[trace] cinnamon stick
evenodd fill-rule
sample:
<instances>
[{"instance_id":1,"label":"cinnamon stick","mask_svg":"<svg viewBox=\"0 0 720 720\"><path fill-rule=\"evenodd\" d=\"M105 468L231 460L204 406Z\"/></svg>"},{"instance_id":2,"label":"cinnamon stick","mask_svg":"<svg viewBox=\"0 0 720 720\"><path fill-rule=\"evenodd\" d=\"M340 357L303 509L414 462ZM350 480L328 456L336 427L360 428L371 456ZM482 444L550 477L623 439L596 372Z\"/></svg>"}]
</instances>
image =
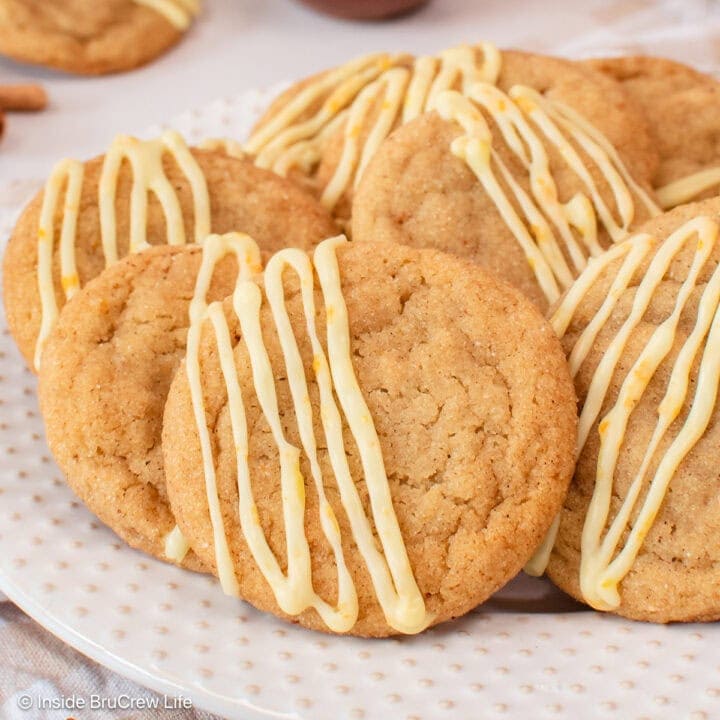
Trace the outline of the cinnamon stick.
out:
<instances>
[{"instance_id":1,"label":"cinnamon stick","mask_svg":"<svg viewBox=\"0 0 720 720\"><path fill-rule=\"evenodd\" d=\"M18 84L16 85L0 85L0 109L7 111L18 111L22 112L43 110L47 105L47 94L42 86L35 84Z\"/></svg>"}]
</instances>

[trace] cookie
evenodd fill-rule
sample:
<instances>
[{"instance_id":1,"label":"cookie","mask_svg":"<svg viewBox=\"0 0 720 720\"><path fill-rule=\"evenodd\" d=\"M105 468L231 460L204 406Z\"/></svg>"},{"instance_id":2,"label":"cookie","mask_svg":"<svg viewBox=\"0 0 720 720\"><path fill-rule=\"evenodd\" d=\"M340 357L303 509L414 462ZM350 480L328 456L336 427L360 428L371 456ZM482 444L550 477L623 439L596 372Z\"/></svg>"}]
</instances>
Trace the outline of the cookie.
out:
<instances>
[{"instance_id":1,"label":"cookie","mask_svg":"<svg viewBox=\"0 0 720 720\"><path fill-rule=\"evenodd\" d=\"M547 569L550 578L564 591L598 609L653 622L720 620L720 491L717 458L720 445L720 409L717 402L720 365L720 199L680 207L647 224L638 235L612 249L584 272L555 310L551 320L568 354L581 409L578 465L560 519L556 542Z\"/></svg>"},{"instance_id":2,"label":"cookie","mask_svg":"<svg viewBox=\"0 0 720 720\"><path fill-rule=\"evenodd\" d=\"M255 158L256 164L289 178L317 196L335 216L347 220L350 214L350 202L357 166L390 131L390 127L381 128L368 148L368 128L378 113L378 98L390 79L397 76L408 77L415 59L409 54L376 53L358 58L295 83L272 102L269 108L256 124L244 149ZM343 141L344 129L349 126L347 117L354 112L368 113L355 122L357 143L348 144L350 168L345 177L338 177L335 188L326 191L326 185L332 182L327 164L322 162L328 148L347 145ZM401 100L399 96L385 114L397 114ZM391 127L397 120L391 119Z\"/></svg>"},{"instance_id":3,"label":"cookie","mask_svg":"<svg viewBox=\"0 0 720 720\"><path fill-rule=\"evenodd\" d=\"M561 504L573 464L576 421L575 399L561 347L550 326L523 295L468 263L442 253L394 245L345 243L341 236L320 243L311 262L306 254L283 250L267 262L262 281L240 283L232 298L210 307L205 323L191 326L187 357L171 385L163 421L163 450L169 496L178 523L196 554L219 574L223 588L260 608L313 629L370 636L415 632L470 611L517 573Z\"/></svg>"},{"instance_id":4,"label":"cookie","mask_svg":"<svg viewBox=\"0 0 720 720\"><path fill-rule=\"evenodd\" d=\"M474 260L524 292L543 310L558 298L592 257L626 236L635 225L660 212L647 187L654 167L643 120L617 84L568 61L517 52L503 52L498 85L476 84L464 94L447 91L436 96L432 111L397 129L379 148L363 173L353 204L352 235L355 242L391 241L421 247L434 247Z\"/></svg>"},{"instance_id":5,"label":"cookie","mask_svg":"<svg viewBox=\"0 0 720 720\"><path fill-rule=\"evenodd\" d=\"M595 93L588 91L589 102L609 104L613 108L600 126L619 147L639 177L646 176L656 160L644 130L641 112L634 107L617 84L596 74L583 71L569 62L499 50L489 42L476 46L462 46L442 51L436 56L411 57L407 55L383 53L359 58L296 84L278 98L255 128L246 146L248 152L255 155L258 164L289 176L313 189L324 205L345 222L350 216L354 191L365 168L384 140L395 128L414 119L433 106L436 96L447 89L467 92L477 82L498 83L506 89L508 79L533 85L534 78L540 79L540 91L553 86L594 81ZM636 130L631 138L622 122L626 118Z\"/></svg>"},{"instance_id":6,"label":"cookie","mask_svg":"<svg viewBox=\"0 0 720 720\"><path fill-rule=\"evenodd\" d=\"M664 58L640 56L587 60L589 66L617 80L645 111L649 130L660 161L653 181L660 203L667 209L688 201L717 195L720 186L720 84L712 77L680 63Z\"/></svg>"},{"instance_id":7,"label":"cookie","mask_svg":"<svg viewBox=\"0 0 720 720\"><path fill-rule=\"evenodd\" d=\"M188 149L178 134L170 131L158 139L143 141L123 136L117 138L106 155L84 163L67 159L56 166L44 190L29 203L16 225L4 257L4 299L10 329L30 367L38 367L43 343L66 299L118 258L149 245L201 241L209 232L250 231L269 252L293 243L305 248L336 232L335 223L315 200L287 180L256 167L247 159L228 157L225 152Z\"/></svg>"},{"instance_id":8,"label":"cookie","mask_svg":"<svg viewBox=\"0 0 720 720\"><path fill-rule=\"evenodd\" d=\"M47 66L78 74L95 75L128 70L147 63L178 42L200 8L199 0L47 0L41 2L28 2L24 0L0 0L0 53L16 60Z\"/></svg>"},{"instance_id":9,"label":"cookie","mask_svg":"<svg viewBox=\"0 0 720 720\"><path fill-rule=\"evenodd\" d=\"M172 378L185 353L190 304L201 264L202 248L190 245L182 247L158 246L120 260L92 280L67 303L47 341L39 382L39 396L48 444L71 488L92 512L132 546L157 557L199 570L202 566L192 552L187 557L167 499L161 448L162 413ZM220 300L232 292L238 265L229 259L214 272L207 293L209 300ZM286 232L268 244L281 242L305 244L307 232L315 229L285 212ZM222 237L235 244L242 240L233 234ZM216 242L216 235L205 242Z\"/></svg>"}]
</instances>

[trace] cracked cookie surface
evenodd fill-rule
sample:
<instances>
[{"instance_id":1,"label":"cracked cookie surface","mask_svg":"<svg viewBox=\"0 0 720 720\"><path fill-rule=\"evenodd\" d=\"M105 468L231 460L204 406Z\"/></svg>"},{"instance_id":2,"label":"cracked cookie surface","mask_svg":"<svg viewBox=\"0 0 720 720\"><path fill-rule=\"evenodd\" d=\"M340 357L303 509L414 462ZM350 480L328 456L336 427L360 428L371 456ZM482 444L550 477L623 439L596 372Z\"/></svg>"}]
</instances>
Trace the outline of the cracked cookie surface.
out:
<instances>
[{"instance_id":1,"label":"cracked cookie surface","mask_svg":"<svg viewBox=\"0 0 720 720\"><path fill-rule=\"evenodd\" d=\"M451 152L451 143L465 133L458 123L442 119L437 112L430 112L395 130L380 147L364 171L354 196L351 237L357 242L391 241L419 247L434 247L472 260L526 293L543 311L549 304L525 252L508 225L508 220L465 161ZM642 187L648 187L657 160L642 112L617 83L598 73L566 60L512 51L502 53L503 63L497 86L506 93L515 85L529 86L551 99L572 108L604 135L617 151L632 175ZM558 149L536 129L537 137L547 156L559 200L564 203L578 194L588 194L587 185L570 168ZM529 197L534 197L526 161L521 161L488 113L483 114L492 133L492 151L504 162L515 181ZM578 145L574 145L608 207L617 214L616 198L603 173ZM523 214L504 176L496 170L498 185L509 198L514 211ZM635 208L634 225L650 218L647 207L632 193ZM602 224L597 221L598 241L603 248L612 243ZM570 265L565 244L558 242Z\"/></svg>"},{"instance_id":2,"label":"cracked cookie surface","mask_svg":"<svg viewBox=\"0 0 720 720\"><path fill-rule=\"evenodd\" d=\"M175 524L167 501L160 443L163 408L170 382L185 352L189 308L202 255L200 246L157 246L127 257L110 266L79 291L65 305L44 349L39 393L49 445L70 486L95 514L131 545L159 557L164 557L164 540ZM244 222L240 227L254 234L261 248L271 251L286 246L308 249L324 238L328 228L326 215L292 213L292 205L277 205L289 199L282 193L263 207L261 187L235 198L233 206L228 205L225 221ZM236 269L233 263L224 262L217 269L209 299L220 300L232 291ZM197 558L190 556L184 564L198 568Z\"/></svg>"},{"instance_id":3,"label":"cracked cookie surface","mask_svg":"<svg viewBox=\"0 0 720 720\"><path fill-rule=\"evenodd\" d=\"M348 310L353 368L379 436L395 512L417 582L436 623L464 614L487 598L520 570L559 508L573 465L576 420L575 399L561 347L549 325L522 294L463 261L438 252L392 244L348 244L338 250L342 288ZM259 608L283 616L265 579L254 562L239 525L235 455L226 392L212 330L204 324L199 355L207 421L214 453L220 502L241 596ZM210 568L216 565L199 442L184 364L173 381L165 412L163 442L169 496L177 521L197 554ZM260 522L281 567L286 568L285 536L280 492L278 451L255 394L247 349L239 334L239 324L227 299L224 305L249 427L250 471ZM312 371L313 352L303 330L305 322L295 276L287 270L284 277L288 310L308 380L325 489L340 524L344 554L359 594L360 614L352 634L379 636L392 634L375 597L368 570L354 542L329 461L318 410L319 395ZM333 555L320 527L318 500L304 453L301 462L306 494L305 530L310 544L314 590L331 603L337 596L337 576ZM274 372L283 429L290 443L301 447L278 339L267 303L261 309L262 330ZM356 446L345 424L344 436L351 473L367 513L369 502ZM293 619L310 628L327 629L314 610L307 610ZM325 326L322 296L316 286L318 336L325 346Z\"/></svg>"}]
</instances>

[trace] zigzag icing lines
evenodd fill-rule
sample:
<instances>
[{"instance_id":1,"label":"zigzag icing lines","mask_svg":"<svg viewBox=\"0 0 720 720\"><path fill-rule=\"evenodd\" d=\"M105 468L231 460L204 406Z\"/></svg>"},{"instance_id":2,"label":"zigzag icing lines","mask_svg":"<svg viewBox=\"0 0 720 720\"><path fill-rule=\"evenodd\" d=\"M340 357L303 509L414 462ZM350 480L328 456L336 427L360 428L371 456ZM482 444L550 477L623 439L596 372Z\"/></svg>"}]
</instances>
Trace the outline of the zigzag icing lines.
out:
<instances>
[{"instance_id":1,"label":"zigzag icing lines","mask_svg":"<svg viewBox=\"0 0 720 720\"><path fill-rule=\"evenodd\" d=\"M192 192L194 221L194 241L199 242L210 233L210 202L204 174L180 135L169 130L159 138L146 141L127 136L117 136L104 157L98 192L102 247L106 266L118 260L116 199L119 174L123 162L129 162L133 176L130 203L130 227L129 250L132 254L147 247L148 193L152 192L160 202L166 224L168 244L185 244L186 238L181 207L175 190L165 174L162 160L165 154L171 155L187 179ZM37 234L38 250L37 282L41 303L41 325L35 349L34 365L39 368L43 346L58 314L52 266L55 237L55 217L59 210L62 218L60 236L61 282L65 298L69 299L80 287L76 264L77 227L83 183L84 165L76 160L63 160L55 166L45 186Z\"/></svg>"},{"instance_id":2,"label":"zigzag icing lines","mask_svg":"<svg viewBox=\"0 0 720 720\"><path fill-rule=\"evenodd\" d=\"M675 473L704 433L716 409L720 372L720 266L708 265L717 249L720 225L709 217L699 216L684 224L660 244L645 234L633 237L592 262L563 300L551 320L559 333L564 335L582 301L604 271L617 262L608 295L576 341L570 357L573 373L577 373L620 299L645 263L649 266L635 288L630 310L608 345L592 377L581 414L579 434L580 452L597 423L600 442L594 489L582 532L580 583L586 602L599 609L612 610L621 603L619 584L632 567L653 524ZM610 519L610 504L616 471L631 417L657 373L675 347L677 353L656 409L656 424L617 513ZM685 280L677 286L672 311L656 326L629 370L617 380L621 385L614 404L600 417L612 381L617 375L623 353L651 305L672 262L680 252L694 245L694 252ZM693 328L677 350L679 324L692 296L701 292ZM710 268L710 280L701 284L698 279ZM687 414L680 427L676 423L684 410Z\"/></svg>"},{"instance_id":3,"label":"zigzag icing lines","mask_svg":"<svg viewBox=\"0 0 720 720\"><path fill-rule=\"evenodd\" d=\"M614 242L627 237L635 212L634 195L638 197L652 215L661 211L630 175L614 148L600 133L570 108L546 98L532 88L516 85L507 94L489 83L476 83L464 94L454 91L441 92L431 105L444 119L458 123L464 132L454 140L451 147L453 154L465 161L494 203L506 224L523 250L549 303L554 302L586 266L589 258L599 256L603 251L597 240L597 226L601 223ZM584 188L565 203L561 202L546 148L548 143L555 148ZM523 189L493 146L494 136L484 114L488 115L497 127L504 143L526 168L530 187L530 194ZM614 197L618 217L614 216L604 199L588 167L576 149L576 145L583 150L604 177Z\"/></svg>"},{"instance_id":4,"label":"zigzag icing lines","mask_svg":"<svg viewBox=\"0 0 720 720\"><path fill-rule=\"evenodd\" d=\"M325 73L305 87L250 137L245 146L245 151L256 156L256 164L285 175L295 166L307 172L318 163L328 139L343 127L343 136L339 164L323 190L322 203L331 210L346 190L356 185L367 163L391 131L399 124L408 122L428 110L437 95L459 83L463 91L479 81L495 83L500 70L501 59L498 50L490 44L482 44L479 48L464 46L445 50L437 56L422 56L412 61L405 55L376 54L358 58ZM379 101L380 106L373 124L361 142L361 135L369 114ZM476 58L479 51L482 56L481 62Z\"/></svg>"},{"instance_id":5,"label":"zigzag icing lines","mask_svg":"<svg viewBox=\"0 0 720 720\"><path fill-rule=\"evenodd\" d=\"M314 352L313 371L320 397L319 412L329 459L354 541L366 565L380 605L390 626L403 633L417 633L431 622L415 580L393 506L380 445L372 418L356 380L352 363L347 315L335 250L346 241L342 236L324 241L316 248L312 263L306 252L285 248L270 259L263 275L263 286L278 335L302 448L292 445L285 436L275 387L277 368L273 368L263 338L261 315L263 292L253 277L259 267L259 251L249 237L237 235L208 237L203 248L203 261L192 306L186 366L201 449L219 578L226 593L237 594L239 588L229 548L219 500L211 442L206 419L199 356L200 328L206 317L212 325L228 399L237 466L240 527L257 567L271 587L280 609L293 616L313 607L330 630L346 632L356 623L359 608L356 589L344 558L340 526L325 493L313 423L313 412L304 368L285 302L283 273L290 270L299 277L306 332ZM233 307L249 357L255 393L278 450L288 569L284 573L261 527L252 488L249 441L243 394L238 378L228 325L221 303L206 304L204 299L214 265L229 252L237 257L241 270L233 296ZM321 528L332 550L338 574L338 597L335 607L321 598L313 588L310 547L305 532L305 480L300 467L301 453L305 453L319 501ZM355 440L364 473L378 544L349 469L344 443L341 411ZM327 327L327 353L324 349L316 329L314 273L317 273L324 302Z\"/></svg>"}]
</instances>

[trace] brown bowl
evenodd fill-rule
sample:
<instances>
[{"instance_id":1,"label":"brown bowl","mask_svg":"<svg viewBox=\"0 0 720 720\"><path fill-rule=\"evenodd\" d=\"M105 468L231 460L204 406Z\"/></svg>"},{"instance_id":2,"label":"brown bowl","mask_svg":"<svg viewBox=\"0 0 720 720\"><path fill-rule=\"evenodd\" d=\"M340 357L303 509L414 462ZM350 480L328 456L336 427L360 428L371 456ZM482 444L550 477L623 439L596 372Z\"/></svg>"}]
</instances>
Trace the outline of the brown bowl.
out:
<instances>
[{"instance_id":1,"label":"brown bowl","mask_svg":"<svg viewBox=\"0 0 720 720\"><path fill-rule=\"evenodd\" d=\"M374 20L384 19L410 12L427 3L429 0L299 0L304 4L326 14L349 19Z\"/></svg>"}]
</instances>

